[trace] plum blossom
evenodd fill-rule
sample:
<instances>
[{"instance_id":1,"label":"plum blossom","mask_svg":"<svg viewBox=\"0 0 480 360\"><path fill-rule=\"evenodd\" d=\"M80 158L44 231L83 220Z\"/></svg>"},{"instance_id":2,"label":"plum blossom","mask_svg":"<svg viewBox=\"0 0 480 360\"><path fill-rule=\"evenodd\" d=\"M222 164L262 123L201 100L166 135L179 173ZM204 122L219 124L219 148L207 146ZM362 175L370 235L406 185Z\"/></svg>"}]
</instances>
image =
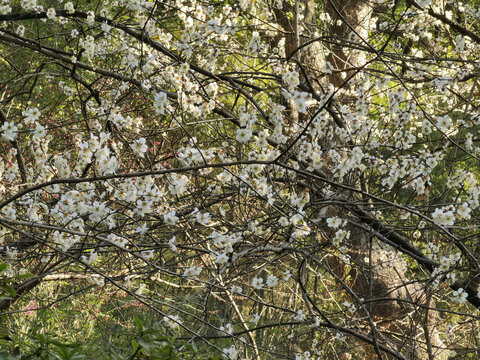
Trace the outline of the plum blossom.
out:
<instances>
[{"instance_id":1,"label":"plum blossom","mask_svg":"<svg viewBox=\"0 0 480 360\"><path fill-rule=\"evenodd\" d=\"M296 87L300 83L299 76L298 72L294 71L288 71L283 75L282 79L284 83L287 88L292 89Z\"/></svg>"},{"instance_id":2,"label":"plum blossom","mask_svg":"<svg viewBox=\"0 0 480 360\"><path fill-rule=\"evenodd\" d=\"M87 15L86 21L89 26L93 26L95 21L95 15L93 11L89 11L88 10Z\"/></svg>"},{"instance_id":3,"label":"plum blossom","mask_svg":"<svg viewBox=\"0 0 480 360\"><path fill-rule=\"evenodd\" d=\"M84 39L80 39L79 43L81 47L85 50L84 52L85 56L89 59L92 59L95 53L96 48L95 39L92 35L87 35Z\"/></svg>"},{"instance_id":4,"label":"plum blossom","mask_svg":"<svg viewBox=\"0 0 480 360\"><path fill-rule=\"evenodd\" d=\"M163 322L172 329L178 329L180 325L184 324L183 323L182 319L177 315L167 315L163 317Z\"/></svg>"},{"instance_id":5,"label":"plum blossom","mask_svg":"<svg viewBox=\"0 0 480 360\"><path fill-rule=\"evenodd\" d=\"M69 14L73 14L75 12L74 5L72 2L67 2L64 7L64 8Z\"/></svg>"},{"instance_id":6,"label":"plum blossom","mask_svg":"<svg viewBox=\"0 0 480 360\"><path fill-rule=\"evenodd\" d=\"M350 236L350 232L346 230L340 229L338 230L337 230L333 239L332 238L332 243L333 243L335 247L339 247L342 241L349 238Z\"/></svg>"},{"instance_id":7,"label":"plum blossom","mask_svg":"<svg viewBox=\"0 0 480 360\"><path fill-rule=\"evenodd\" d=\"M233 333L233 327L231 323L227 323L225 326L221 326L220 329L222 332L226 332L227 334L232 335Z\"/></svg>"},{"instance_id":8,"label":"plum blossom","mask_svg":"<svg viewBox=\"0 0 480 360\"><path fill-rule=\"evenodd\" d=\"M145 138L144 139L143 137L139 139L134 141L130 146L134 153L138 156L142 158L146 156L144 155L148 149Z\"/></svg>"},{"instance_id":9,"label":"plum blossom","mask_svg":"<svg viewBox=\"0 0 480 360\"><path fill-rule=\"evenodd\" d=\"M38 108L34 107L36 108L28 108L22 112L22 114L24 117L24 119L25 123L30 124L35 121L39 118L41 114Z\"/></svg>"},{"instance_id":10,"label":"plum blossom","mask_svg":"<svg viewBox=\"0 0 480 360\"><path fill-rule=\"evenodd\" d=\"M171 194L174 195L183 195L186 191L187 189L188 179L185 175L177 174L173 174L172 173L169 187L168 187Z\"/></svg>"},{"instance_id":11,"label":"plum blossom","mask_svg":"<svg viewBox=\"0 0 480 360\"><path fill-rule=\"evenodd\" d=\"M258 32L256 31L255 30L252 34L252 37L250 41L248 46L247 51L254 53L257 53L261 51L261 39Z\"/></svg>"},{"instance_id":12,"label":"plum blossom","mask_svg":"<svg viewBox=\"0 0 480 360\"><path fill-rule=\"evenodd\" d=\"M177 246L175 244L176 238L174 235L168 242L169 247L171 251L176 252L178 251Z\"/></svg>"},{"instance_id":13,"label":"plum blossom","mask_svg":"<svg viewBox=\"0 0 480 360\"><path fill-rule=\"evenodd\" d=\"M94 251L90 253L88 257L84 255L81 256L81 260L89 265L93 264L97 259L98 257L98 253Z\"/></svg>"},{"instance_id":14,"label":"plum blossom","mask_svg":"<svg viewBox=\"0 0 480 360\"><path fill-rule=\"evenodd\" d=\"M17 34L21 37L23 37L25 32L25 27L23 25L19 25L16 32L17 32Z\"/></svg>"},{"instance_id":15,"label":"plum blossom","mask_svg":"<svg viewBox=\"0 0 480 360\"><path fill-rule=\"evenodd\" d=\"M463 288L459 288L458 290L453 291L451 299L451 301L457 303L462 304L466 302L468 295L468 293L464 291L464 289Z\"/></svg>"},{"instance_id":16,"label":"plum blossom","mask_svg":"<svg viewBox=\"0 0 480 360\"><path fill-rule=\"evenodd\" d=\"M472 210L468 204L468 203L465 202L463 203L457 207L456 212L457 210L456 216L457 218L462 219L468 219L470 218L470 214Z\"/></svg>"},{"instance_id":17,"label":"plum blossom","mask_svg":"<svg viewBox=\"0 0 480 360\"><path fill-rule=\"evenodd\" d=\"M295 360L311 360L311 355L309 351L306 351L302 354L298 354L295 356Z\"/></svg>"},{"instance_id":18,"label":"plum blossom","mask_svg":"<svg viewBox=\"0 0 480 360\"><path fill-rule=\"evenodd\" d=\"M239 355L238 351L235 346L236 345L233 345L229 348L223 348L222 351L223 352L222 356L227 359L230 360L237 360Z\"/></svg>"},{"instance_id":19,"label":"plum blossom","mask_svg":"<svg viewBox=\"0 0 480 360\"><path fill-rule=\"evenodd\" d=\"M163 115L165 111L165 105L167 104L168 100L167 94L164 92L160 92L156 94L154 104L155 111L159 114Z\"/></svg>"},{"instance_id":20,"label":"plum blossom","mask_svg":"<svg viewBox=\"0 0 480 360\"><path fill-rule=\"evenodd\" d=\"M144 224L141 224L143 225L137 227L135 231L137 233L141 235L145 234L149 229L146 224L145 222Z\"/></svg>"},{"instance_id":21,"label":"plum blossom","mask_svg":"<svg viewBox=\"0 0 480 360\"><path fill-rule=\"evenodd\" d=\"M208 213L203 213L197 212L196 215L195 219L199 224L206 225L210 222L211 218L211 215Z\"/></svg>"},{"instance_id":22,"label":"plum blossom","mask_svg":"<svg viewBox=\"0 0 480 360\"><path fill-rule=\"evenodd\" d=\"M142 216L151 211L151 208L152 202L144 199L145 200L137 200L137 205L136 212L141 216Z\"/></svg>"},{"instance_id":23,"label":"plum blossom","mask_svg":"<svg viewBox=\"0 0 480 360\"><path fill-rule=\"evenodd\" d=\"M331 228L335 229L339 228L342 224L343 223L342 219L341 219L337 217L327 218L327 226Z\"/></svg>"},{"instance_id":24,"label":"plum blossom","mask_svg":"<svg viewBox=\"0 0 480 360\"><path fill-rule=\"evenodd\" d=\"M118 247L123 249L125 248L128 241L127 239L121 237L114 234L109 234L107 237L108 240L113 244Z\"/></svg>"},{"instance_id":25,"label":"plum blossom","mask_svg":"<svg viewBox=\"0 0 480 360\"><path fill-rule=\"evenodd\" d=\"M288 226L290 224L289 220L285 217L281 217L279 220L279 224L284 227Z\"/></svg>"},{"instance_id":26,"label":"plum blossom","mask_svg":"<svg viewBox=\"0 0 480 360\"><path fill-rule=\"evenodd\" d=\"M455 222L455 217L454 213L455 209L453 205L449 205L451 206L446 206L441 208L437 208L432 215L432 219L434 223L440 226L450 226L454 224Z\"/></svg>"},{"instance_id":27,"label":"plum blossom","mask_svg":"<svg viewBox=\"0 0 480 360\"><path fill-rule=\"evenodd\" d=\"M245 143L249 141L252 136L252 132L250 129L246 128L240 128L242 129L238 129L236 133L236 140L241 143Z\"/></svg>"},{"instance_id":28,"label":"plum blossom","mask_svg":"<svg viewBox=\"0 0 480 360\"><path fill-rule=\"evenodd\" d=\"M419 7L423 9L427 7L432 1L433 0L418 0L418 2L417 3Z\"/></svg>"},{"instance_id":29,"label":"plum blossom","mask_svg":"<svg viewBox=\"0 0 480 360\"><path fill-rule=\"evenodd\" d=\"M126 3L128 3L128 8L132 10L140 10L142 5L142 1L140 0L130 0Z\"/></svg>"},{"instance_id":30,"label":"plum blossom","mask_svg":"<svg viewBox=\"0 0 480 360\"><path fill-rule=\"evenodd\" d=\"M222 265L228 262L229 258L227 254L223 253L217 253L215 259L215 263Z\"/></svg>"},{"instance_id":31,"label":"plum blossom","mask_svg":"<svg viewBox=\"0 0 480 360\"><path fill-rule=\"evenodd\" d=\"M16 125L13 121L11 122L7 122L9 121L5 122L4 122L1 128L3 131L1 135L5 138L11 141L15 140L15 137L16 139L18 129Z\"/></svg>"},{"instance_id":32,"label":"plum blossom","mask_svg":"<svg viewBox=\"0 0 480 360\"><path fill-rule=\"evenodd\" d=\"M255 277L252 281L251 286L256 289L260 289L263 288L264 284L263 285L264 281L263 278L259 278Z\"/></svg>"},{"instance_id":33,"label":"plum blossom","mask_svg":"<svg viewBox=\"0 0 480 360\"><path fill-rule=\"evenodd\" d=\"M163 216L164 220L164 222L168 225L172 225L170 226L176 225L179 219L175 214L177 212L173 211L170 211L172 212L169 212Z\"/></svg>"},{"instance_id":34,"label":"plum blossom","mask_svg":"<svg viewBox=\"0 0 480 360\"><path fill-rule=\"evenodd\" d=\"M185 277L195 277L199 275L202 271L202 268L195 266L191 266L193 267L190 267L186 270L185 271L183 275Z\"/></svg>"},{"instance_id":35,"label":"plum blossom","mask_svg":"<svg viewBox=\"0 0 480 360\"><path fill-rule=\"evenodd\" d=\"M229 182L232 178L232 177L231 173L227 171L224 171L218 175L217 176L217 180L223 183L225 183Z\"/></svg>"},{"instance_id":36,"label":"plum blossom","mask_svg":"<svg viewBox=\"0 0 480 360\"><path fill-rule=\"evenodd\" d=\"M56 12L54 8L49 8L47 11L47 18L50 19L55 19L56 17Z\"/></svg>"},{"instance_id":37,"label":"plum blossom","mask_svg":"<svg viewBox=\"0 0 480 360\"><path fill-rule=\"evenodd\" d=\"M232 289L230 290L232 293L241 294L243 290L242 289L241 287L234 285L230 288Z\"/></svg>"},{"instance_id":38,"label":"plum blossom","mask_svg":"<svg viewBox=\"0 0 480 360\"><path fill-rule=\"evenodd\" d=\"M253 324L257 324L260 319L260 314L256 313L257 314L252 314L251 318L250 318L249 322Z\"/></svg>"},{"instance_id":39,"label":"plum blossom","mask_svg":"<svg viewBox=\"0 0 480 360\"><path fill-rule=\"evenodd\" d=\"M273 275L269 275L267 278L266 285L271 288L272 288L278 285L279 281L278 277L277 277Z\"/></svg>"},{"instance_id":40,"label":"plum blossom","mask_svg":"<svg viewBox=\"0 0 480 360\"><path fill-rule=\"evenodd\" d=\"M447 132L450 128L452 126L452 122L451 118L447 115L439 117L438 117L436 126L443 132Z\"/></svg>"},{"instance_id":41,"label":"plum blossom","mask_svg":"<svg viewBox=\"0 0 480 360\"><path fill-rule=\"evenodd\" d=\"M0 5L0 14L5 15L11 13L12 9L12 7L7 4L4 4Z\"/></svg>"},{"instance_id":42,"label":"plum blossom","mask_svg":"<svg viewBox=\"0 0 480 360\"><path fill-rule=\"evenodd\" d=\"M292 216L290 219L290 223L296 226L300 225L300 224L303 220L303 216L301 214L297 213L293 215Z\"/></svg>"},{"instance_id":43,"label":"plum blossom","mask_svg":"<svg viewBox=\"0 0 480 360\"><path fill-rule=\"evenodd\" d=\"M34 10L37 5L37 4L36 0L21 0L20 3L21 7L27 10Z\"/></svg>"},{"instance_id":44,"label":"plum blossom","mask_svg":"<svg viewBox=\"0 0 480 360\"><path fill-rule=\"evenodd\" d=\"M299 309L294 317L295 320L298 321L304 321L306 317L306 313L305 315L301 309Z\"/></svg>"},{"instance_id":45,"label":"plum blossom","mask_svg":"<svg viewBox=\"0 0 480 360\"><path fill-rule=\"evenodd\" d=\"M93 222L98 222L100 221L108 215L109 211L105 204L95 201L91 207L91 211L92 211L89 217L89 220Z\"/></svg>"},{"instance_id":46,"label":"plum blossom","mask_svg":"<svg viewBox=\"0 0 480 360\"><path fill-rule=\"evenodd\" d=\"M45 127L39 124L37 124L37 125L34 132L33 136L38 139L41 139L45 137L46 135L46 131Z\"/></svg>"},{"instance_id":47,"label":"plum blossom","mask_svg":"<svg viewBox=\"0 0 480 360\"><path fill-rule=\"evenodd\" d=\"M327 74L332 74L334 69L332 65L328 60L324 66L323 66L321 70Z\"/></svg>"},{"instance_id":48,"label":"plum blossom","mask_svg":"<svg viewBox=\"0 0 480 360\"><path fill-rule=\"evenodd\" d=\"M142 259L147 260L149 260L153 258L154 254L154 250L144 250L146 251L141 251L139 255Z\"/></svg>"},{"instance_id":49,"label":"plum blossom","mask_svg":"<svg viewBox=\"0 0 480 360\"><path fill-rule=\"evenodd\" d=\"M2 209L2 212L5 217L6 218L10 220L16 220L16 210L10 205L9 205Z\"/></svg>"}]
</instances>

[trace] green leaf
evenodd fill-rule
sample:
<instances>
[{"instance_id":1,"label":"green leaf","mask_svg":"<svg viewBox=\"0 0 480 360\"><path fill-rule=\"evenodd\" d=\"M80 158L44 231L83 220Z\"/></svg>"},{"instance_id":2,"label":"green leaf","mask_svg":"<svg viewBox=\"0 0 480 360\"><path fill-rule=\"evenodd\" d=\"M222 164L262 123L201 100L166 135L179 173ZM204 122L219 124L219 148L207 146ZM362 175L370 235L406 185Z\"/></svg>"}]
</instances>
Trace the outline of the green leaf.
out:
<instances>
[{"instance_id":1,"label":"green leaf","mask_svg":"<svg viewBox=\"0 0 480 360\"><path fill-rule=\"evenodd\" d=\"M142 333L144 330L144 326L141 320L140 320L136 315L134 320L137 326Z\"/></svg>"},{"instance_id":2,"label":"green leaf","mask_svg":"<svg viewBox=\"0 0 480 360\"><path fill-rule=\"evenodd\" d=\"M138 344L144 348L146 350L150 350L150 349L152 346L151 342L147 340L141 338L139 339L138 340Z\"/></svg>"},{"instance_id":3,"label":"green leaf","mask_svg":"<svg viewBox=\"0 0 480 360\"><path fill-rule=\"evenodd\" d=\"M3 352L0 352L0 360L18 360L19 358L9 354L9 353L5 351L1 351Z\"/></svg>"},{"instance_id":4,"label":"green leaf","mask_svg":"<svg viewBox=\"0 0 480 360\"><path fill-rule=\"evenodd\" d=\"M81 353L81 348L79 344L65 344L59 343L61 344L55 344L58 348L57 354L61 360L80 360L86 358L86 356L85 355Z\"/></svg>"},{"instance_id":5,"label":"green leaf","mask_svg":"<svg viewBox=\"0 0 480 360\"><path fill-rule=\"evenodd\" d=\"M133 339L131 340L133 349L135 352L139 347L139 345L135 339Z\"/></svg>"},{"instance_id":6,"label":"green leaf","mask_svg":"<svg viewBox=\"0 0 480 360\"><path fill-rule=\"evenodd\" d=\"M15 298L17 295L17 294L15 290L12 286L8 285L4 285L3 289L10 295Z\"/></svg>"},{"instance_id":7,"label":"green leaf","mask_svg":"<svg viewBox=\"0 0 480 360\"><path fill-rule=\"evenodd\" d=\"M48 339L44 334L38 333L37 332L36 337L40 343L41 344L43 345L44 344L48 343Z\"/></svg>"}]
</instances>

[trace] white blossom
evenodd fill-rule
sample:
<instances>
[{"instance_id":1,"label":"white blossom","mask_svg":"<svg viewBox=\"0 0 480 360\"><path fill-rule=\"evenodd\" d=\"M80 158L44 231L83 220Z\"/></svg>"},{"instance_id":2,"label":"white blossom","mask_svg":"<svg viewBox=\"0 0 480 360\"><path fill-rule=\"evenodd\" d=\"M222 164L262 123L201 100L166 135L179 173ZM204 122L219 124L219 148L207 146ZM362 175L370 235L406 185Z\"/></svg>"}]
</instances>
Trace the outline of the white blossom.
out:
<instances>
[{"instance_id":1,"label":"white blossom","mask_svg":"<svg viewBox=\"0 0 480 360\"><path fill-rule=\"evenodd\" d=\"M247 128L242 128L244 129L238 129L236 135L236 140L241 143L245 143L249 141L252 136L252 132L251 130Z\"/></svg>"},{"instance_id":2,"label":"white blossom","mask_svg":"<svg viewBox=\"0 0 480 360\"><path fill-rule=\"evenodd\" d=\"M299 309L294 317L295 320L298 321L304 321L306 317L306 313L305 315L301 309Z\"/></svg>"},{"instance_id":3,"label":"white blossom","mask_svg":"<svg viewBox=\"0 0 480 360\"><path fill-rule=\"evenodd\" d=\"M193 267L189 267L187 270L186 269L183 275L185 277L194 277L198 276L202 272L202 268L195 266L191 266Z\"/></svg>"},{"instance_id":4,"label":"white blossom","mask_svg":"<svg viewBox=\"0 0 480 360\"><path fill-rule=\"evenodd\" d=\"M163 317L163 321L166 325L172 329L179 329L179 328L183 323L182 319L177 315L167 315Z\"/></svg>"},{"instance_id":5,"label":"white blossom","mask_svg":"<svg viewBox=\"0 0 480 360\"><path fill-rule=\"evenodd\" d=\"M267 286L272 288L278 285L279 280L278 277L277 277L273 275L269 275L267 278L266 284Z\"/></svg>"},{"instance_id":6,"label":"white blossom","mask_svg":"<svg viewBox=\"0 0 480 360\"><path fill-rule=\"evenodd\" d=\"M64 8L69 14L73 14L75 12L74 5L72 2L67 2L64 7Z\"/></svg>"},{"instance_id":7,"label":"white blossom","mask_svg":"<svg viewBox=\"0 0 480 360\"><path fill-rule=\"evenodd\" d=\"M1 128L2 132L2 136L7 139L13 141L17 137L17 133L18 129L16 125L13 121L9 122L7 121L5 122L4 122Z\"/></svg>"},{"instance_id":8,"label":"white blossom","mask_svg":"<svg viewBox=\"0 0 480 360\"><path fill-rule=\"evenodd\" d=\"M467 299L468 295L469 294L465 292L463 288L459 288L458 290L453 291L451 299L454 302L461 304L465 303Z\"/></svg>"},{"instance_id":9,"label":"white blossom","mask_svg":"<svg viewBox=\"0 0 480 360\"><path fill-rule=\"evenodd\" d=\"M263 278L259 278L255 277L252 281L251 286L256 289L260 289L263 288L264 284L263 285L264 281Z\"/></svg>"},{"instance_id":10,"label":"white blossom","mask_svg":"<svg viewBox=\"0 0 480 360\"><path fill-rule=\"evenodd\" d=\"M145 154L148 149L145 138L141 138L137 140L134 140L133 144L130 145L131 148L136 155L142 158L145 157Z\"/></svg>"},{"instance_id":11,"label":"white blossom","mask_svg":"<svg viewBox=\"0 0 480 360\"><path fill-rule=\"evenodd\" d=\"M168 225L172 225L170 226L176 225L179 220L179 218L175 215L175 211L171 211L169 212L163 216L164 222Z\"/></svg>"},{"instance_id":12,"label":"white blossom","mask_svg":"<svg viewBox=\"0 0 480 360\"><path fill-rule=\"evenodd\" d=\"M231 347L222 349L223 354L222 355L223 357L229 360L237 360L239 355L238 351L235 346L236 345L232 345Z\"/></svg>"},{"instance_id":13,"label":"white blossom","mask_svg":"<svg viewBox=\"0 0 480 360\"><path fill-rule=\"evenodd\" d=\"M453 206L448 206L444 207L435 209L434 213L432 215L432 220L433 220L435 224L442 226L449 226L453 225L455 221L455 217L454 213L455 209Z\"/></svg>"},{"instance_id":14,"label":"white blossom","mask_svg":"<svg viewBox=\"0 0 480 360\"><path fill-rule=\"evenodd\" d=\"M217 253L215 257L215 263L222 265L228 262L229 258L227 254L223 253Z\"/></svg>"}]
</instances>

